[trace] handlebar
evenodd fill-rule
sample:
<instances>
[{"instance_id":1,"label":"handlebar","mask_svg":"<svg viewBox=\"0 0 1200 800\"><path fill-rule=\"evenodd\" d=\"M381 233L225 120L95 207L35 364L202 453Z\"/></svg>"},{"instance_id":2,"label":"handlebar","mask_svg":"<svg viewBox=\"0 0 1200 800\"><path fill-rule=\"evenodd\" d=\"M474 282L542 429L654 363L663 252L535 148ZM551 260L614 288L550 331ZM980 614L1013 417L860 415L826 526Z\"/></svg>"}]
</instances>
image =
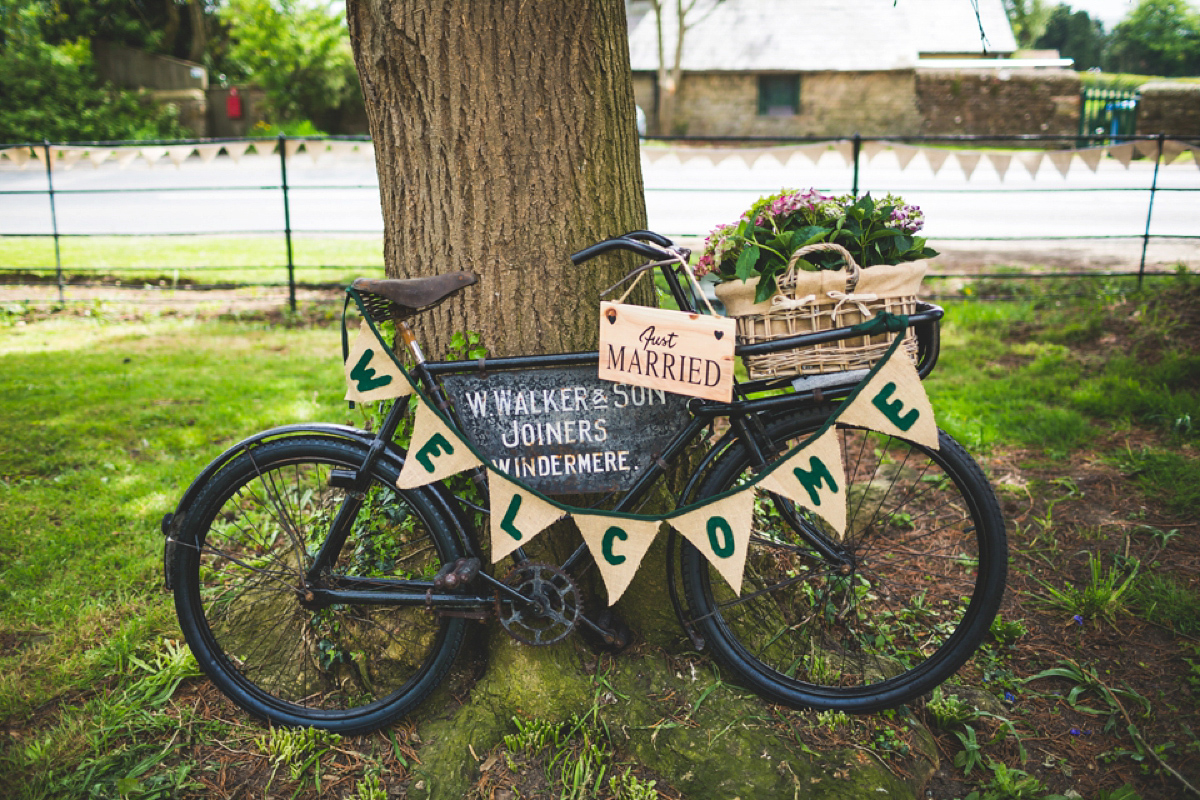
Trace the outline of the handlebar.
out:
<instances>
[{"instance_id":1,"label":"handlebar","mask_svg":"<svg viewBox=\"0 0 1200 800\"><path fill-rule=\"evenodd\" d=\"M633 252L641 256L655 261L673 258L681 254L686 254L686 251L675 249L671 239L651 231L639 230L601 241L571 255L572 264L577 265L597 256L617 250L623 250Z\"/></svg>"}]
</instances>

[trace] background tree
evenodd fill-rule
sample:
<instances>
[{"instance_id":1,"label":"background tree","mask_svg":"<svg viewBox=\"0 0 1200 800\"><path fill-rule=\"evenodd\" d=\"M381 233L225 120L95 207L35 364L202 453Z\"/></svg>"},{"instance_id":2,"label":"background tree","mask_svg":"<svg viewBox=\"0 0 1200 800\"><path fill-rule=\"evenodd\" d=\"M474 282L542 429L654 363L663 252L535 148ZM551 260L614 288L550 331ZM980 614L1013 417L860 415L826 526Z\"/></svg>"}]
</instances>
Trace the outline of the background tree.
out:
<instances>
[{"instance_id":1,"label":"background tree","mask_svg":"<svg viewBox=\"0 0 1200 800\"><path fill-rule=\"evenodd\" d=\"M1035 49L1056 49L1062 57L1074 59L1075 70L1087 70L1101 65L1107 41L1102 22L1093 20L1086 11L1072 11L1069 5L1059 4L1050 12L1043 34L1032 44Z\"/></svg>"},{"instance_id":2,"label":"background tree","mask_svg":"<svg viewBox=\"0 0 1200 800\"><path fill-rule=\"evenodd\" d=\"M1032 48L1045 29L1050 13L1050 7L1042 0L1002 0L1019 47L1024 48Z\"/></svg>"},{"instance_id":3,"label":"background tree","mask_svg":"<svg viewBox=\"0 0 1200 800\"><path fill-rule=\"evenodd\" d=\"M650 0L656 23L658 66L656 77L656 99L655 132L659 135L670 135L674 133L674 117L679 88L683 78L682 63L687 32L710 14L724 0ZM667 46L669 42L671 47L669 60Z\"/></svg>"},{"instance_id":4,"label":"background tree","mask_svg":"<svg viewBox=\"0 0 1200 800\"><path fill-rule=\"evenodd\" d=\"M1174 77L1200 74L1200 15L1182 0L1142 0L1126 19L1115 26L1105 61L1107 71Z\"/></svg>"},{"instance_id":5,"label":"background tree","mask_svg":"<svg viewBox=\"0 0 1200 800\"><path fill-rule=\"evenodd\" d=\"M62 6L38 0L26 0L0 6L0 99L0 142L80 141L181 137L187 133L169 110L159 108L135 92L117 90L101 81L93 68L89 44L65 18Z\"/></svg>"},{"instance_id":6,"label":"background tree","mask_svg":"<svg viewBox=\"0 0 1200 800\"><path fill-rule=\"evenodd\" d=\"M321 130L336 130L341 117L362 114L362 100L341 3L328 1L316 4L295 0L224 0L218 11L222 34L227 40L227 49L214 64L230 82L254 82L266 91L272 119L277 122L310 121Z\"/></svg>"}]
</instances>

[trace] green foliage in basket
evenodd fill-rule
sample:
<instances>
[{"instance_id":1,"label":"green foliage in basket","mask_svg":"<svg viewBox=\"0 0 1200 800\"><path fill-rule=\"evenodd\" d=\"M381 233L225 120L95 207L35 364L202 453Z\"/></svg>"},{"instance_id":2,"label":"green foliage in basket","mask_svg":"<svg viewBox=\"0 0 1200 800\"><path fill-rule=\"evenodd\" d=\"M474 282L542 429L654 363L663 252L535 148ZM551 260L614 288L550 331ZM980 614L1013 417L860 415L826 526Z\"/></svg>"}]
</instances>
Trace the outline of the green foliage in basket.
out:
<instances>
[{"instance_id":1,"label":"green foliage in basket","mask_svg":"<svg viewBox=\"0 0 1200 800\"><path fill-rule=\"evenodd\" d=\"M696 267L698 276L714 271L724 280L762 278L757 286L756 301L761 302L775 295L777 275L784 271L791 256L800 247L819 242L834 242L846 248L860 267L899 263L935 257L938 253L927 246L924 238L915 235L924 225L924 216L919 208L889 194L877 201L868 194L858 198L851 194L828 196L809 188L803 191L788 190L760 199L734 224L719 226L710 233ZM803 270L840 269L845 266L839 253L829 251L816 253L798 261L797 266Z\"/></svg>"}]
</instances>

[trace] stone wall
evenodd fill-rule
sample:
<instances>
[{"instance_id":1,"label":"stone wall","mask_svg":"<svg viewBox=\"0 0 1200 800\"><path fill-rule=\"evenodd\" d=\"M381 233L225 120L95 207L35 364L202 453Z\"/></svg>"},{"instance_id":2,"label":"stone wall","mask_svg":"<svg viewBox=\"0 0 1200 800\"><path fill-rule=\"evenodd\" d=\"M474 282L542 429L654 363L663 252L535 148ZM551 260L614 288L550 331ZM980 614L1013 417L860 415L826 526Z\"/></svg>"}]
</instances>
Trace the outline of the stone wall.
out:
<instances>
[{"instance_id":1,"label":"stone wall","mask_svg":"<svg viewBox=\"0 0 1200 800\"><path fill-rule=\"evenodd\" d=\"M1170 83L1163 82L1146 84L1140 87L1141 99L1139 103L1136 132L1140 134L1155 134L1162 133L1185 137L1200 138L1200 84Z\"/></svg>"},{"instance_id":2,"label":"stone wall","mask_svg":"<svg viewBox=\"0 0 1200 800\"><path fill-rule=\"evenodd\" d=\"M689 73L682 80L677 105L674 134L693 136L823 136L842 137L858 133L869 136L919 133L921 122L917 107L913 71L863 72L830 72L804 72L800 78L800 113L793 116L764 116L758 114L758 77L752 73ZM635 99L649 117L654 114L654 77L647 73L634 73Z\"/></svg>"},{"instance_id":3,"label":"stone wall","mask_svg":"<svg viewBox=\"0 0 1200 800\"><path fill-rule=\"evenodd\" d=\"M865 136L968 134L978 135L1075 134L1079 128L1081 85L1078 74L1069 70L1000 69L972 70L925 69L914 71L864 72L811 72L801 74L800 114L786 117L758 115L756 73L688 73L681 83L674 134L693 136L819 136L846 137L858 133ZM634 73L636 102L652 117L655 107L653 74ZM1191 130L1200 133L1200 125L1193 123Z\"/></svg>"},{"instance_id":4,"label":"stone wall","mask_svg":"<svg viewBox=\"0 0 1200 800\"><path fill-rule=\"evenodd\" d=\"M980 135L1077 134L1080 120L1081 83L1078 74L1070 70L1024 70L1002 69L972 70L924 69L917 72L916 80L918 105L923 121L920 133L933 135L952 134Z\"/></svg>"}]
</instances>

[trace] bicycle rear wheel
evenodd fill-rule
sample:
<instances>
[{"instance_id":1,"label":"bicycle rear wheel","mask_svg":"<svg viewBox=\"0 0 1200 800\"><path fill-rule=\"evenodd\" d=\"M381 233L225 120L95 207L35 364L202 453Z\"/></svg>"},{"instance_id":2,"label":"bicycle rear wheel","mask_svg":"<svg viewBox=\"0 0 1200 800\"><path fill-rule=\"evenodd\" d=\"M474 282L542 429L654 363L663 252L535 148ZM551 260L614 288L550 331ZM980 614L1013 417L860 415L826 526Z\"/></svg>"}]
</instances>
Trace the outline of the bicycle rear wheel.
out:
<instances>
[{"instance_id":1,"label":"bicycle rear wheel","mask_svg":"<svg viewBox=\"0 0 1200 800\"><path fill-rule=\"evenodd\" d=\"M735 594L695 547L685 544L682 559L683 580L691 621L718 661L766 698L794 706L864 713L893 707L922 695L948 678L970 657L986 633L1002 599L1006 573L1006 536L998 503L983 474L961 447L942 431L937 451L885 435L858 429L840 429L839 433L847 483L847 530L842 540L818 517L777 496L759 493L740 596ZM714 464L698 493L708 497L747 482L752 476L750 456L742 444L733 444ZM768 434L778 455L824 424L825 417L793 415L768 425ZM814 550L804 534L822 537L844 556L845 563L832 564Z\"/></svg>"},{"instance_id":2,"label":"bicycle rear wheel","mask_svg":"<svg viewBox=\"0 0 1200 800\"><path fill-rule=\"evenodd\" d=\"M343 733L360 733L382 727L411 710L441 681L458 653L466 620L436 616L423 608L313 602L313 587L351 578L430 580L443 565L462 555L450 523L424 493L397 490L395 469L380 461L362 495L330 485L333 469L358 469L367 453L363 446L330 437L292 436L245 450L215 474L188 511L175 537L173 585L180 626L201 667L223 692L249 713L279 724L318 727ZM349 536L332 568L315 579L307 573L346 501L356 513Z\"/></svg>"}]
</instances>

